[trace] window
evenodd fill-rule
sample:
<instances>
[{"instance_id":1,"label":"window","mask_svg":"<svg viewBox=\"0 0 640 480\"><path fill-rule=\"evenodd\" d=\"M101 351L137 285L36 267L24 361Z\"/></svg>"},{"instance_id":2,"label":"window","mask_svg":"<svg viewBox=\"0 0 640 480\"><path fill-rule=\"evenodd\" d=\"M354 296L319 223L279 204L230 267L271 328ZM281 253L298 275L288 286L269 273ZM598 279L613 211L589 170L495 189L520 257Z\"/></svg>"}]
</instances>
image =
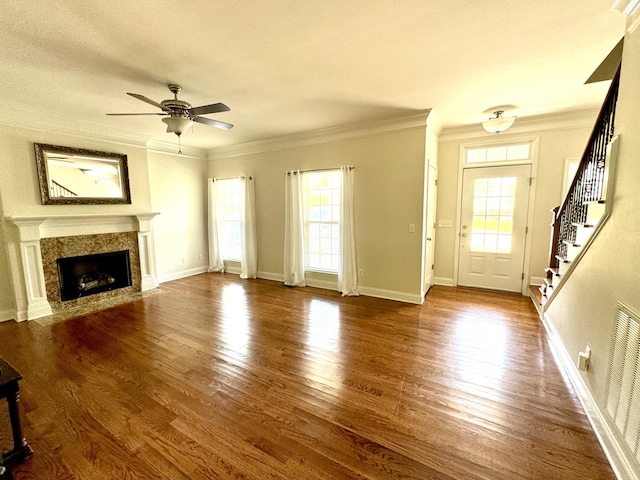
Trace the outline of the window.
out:
<instances>
[{"instance_id":1,"label":"window","mask_svg":"<svg viewBox=\"0 0 640 480\"><path fill-rule=\"evenodd\" d=\"M511 254L516 184L517 177L499 177L497 178L483 178L474 180L473 201L473 210L471 240L471 251L476 252Z\"/></svg>"},{"instance_id":2,"label":"window","mask_svg":"<svg viewBox=\"0 0 640 480\"><path fill-rule=\"evenodd\" d=\"M340 170L331 170L318 172L306 172L302 174L303 219L305 246L305 270L338 273L340 262L340 202L341 174Z\"/></svg>"},{"instance_id":3,"label":"window","mask_svg":"<svg viewBox=\"0 0 640 480\"><path fill-rule=\"evenodd\" d=\"M531 144L529 143L474 148L468 148L466 151L466 163L502 162L510 161L527 160L530 156Z\"/></svg>"},{"instance_id":4,"label":"window","mask_svg":"<svg viewBox=\"0 0 640 480\"><path fill-rule=\"evenodd\" d=\"M217 180L218 184L217 186L219 211L218 215L219 233L219 243L221 250L223 260L237 261L241 261L241 245L240 222L240 179L224 179L222 180Z\"/></svg>"}]
</instances>

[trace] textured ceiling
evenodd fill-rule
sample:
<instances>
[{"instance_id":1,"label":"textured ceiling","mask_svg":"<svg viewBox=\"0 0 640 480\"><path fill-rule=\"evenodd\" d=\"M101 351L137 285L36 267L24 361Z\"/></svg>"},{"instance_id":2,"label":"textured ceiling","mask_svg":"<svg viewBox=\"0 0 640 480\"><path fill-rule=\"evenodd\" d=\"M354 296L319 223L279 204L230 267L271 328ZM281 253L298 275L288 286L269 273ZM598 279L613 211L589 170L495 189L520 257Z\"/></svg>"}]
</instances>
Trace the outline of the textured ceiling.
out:
<instances>
[{"instance_id":1,"label":"textured ceiling","mask_svg":"<svg viewBox=\"0 0 640 480\"><path fill-rule=\"evenodd\" d=\"M485 112L495 105L514 105L513 114L523 117L598 107L604 97L608 83L583 84L624 34L624 17L618 12L609 10L610 0L487 0L481 1L369 0L225 0L155 1L129 0L50 0L45 2L0 0L0 87L3 93L4 123L40 125L175 143L158 116L110 117L107 112L155 112L154 107L126 95L130 91L158 101L172 97L165 84L177 83L184 87L180 97L195 106L224 101L232 111L209 116L236 125L230 132L197 124L181 138L184 145L209 149L384 117L406 115L432 107L443 128L475 124L489 117Z\"/></svg>"}]
</instances>

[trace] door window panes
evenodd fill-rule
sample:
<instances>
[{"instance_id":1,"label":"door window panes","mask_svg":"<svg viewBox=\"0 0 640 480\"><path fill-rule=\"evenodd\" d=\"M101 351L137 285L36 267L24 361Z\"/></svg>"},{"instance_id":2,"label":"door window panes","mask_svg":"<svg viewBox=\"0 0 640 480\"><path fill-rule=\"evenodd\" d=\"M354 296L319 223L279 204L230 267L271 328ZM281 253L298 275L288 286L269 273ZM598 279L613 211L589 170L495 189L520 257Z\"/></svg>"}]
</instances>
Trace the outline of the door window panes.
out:
<instances>
[{"instance_id":1,"label":"door window panes","mask_svg":"<svg viewBox=\"0 0 640 480\"><path fill-rule=\"evenodd\" d=\"M474 190L472 226L471 237L471 251L476 252L510 254L512 248L513 220L516 189L516 177L479 178L474 181Z\"/></svg>"}]
</instances>

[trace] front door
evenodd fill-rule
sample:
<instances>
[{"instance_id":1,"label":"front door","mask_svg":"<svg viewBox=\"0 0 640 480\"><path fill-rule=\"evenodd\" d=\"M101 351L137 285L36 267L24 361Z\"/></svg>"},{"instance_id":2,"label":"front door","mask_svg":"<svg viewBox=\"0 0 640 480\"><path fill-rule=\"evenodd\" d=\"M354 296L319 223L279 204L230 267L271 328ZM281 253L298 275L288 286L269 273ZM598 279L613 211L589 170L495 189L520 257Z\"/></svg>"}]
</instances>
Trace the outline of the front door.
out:
<instances>
[{"instance_id":1,"label":"front door","mask_svg":"<svg viewBox=\"0 0 640 480\"><path fill-rule=\"evenodd\" d=\"M458 285L516 292L521 292L524 259L531 165L516 165L465 169L463 176L463 191L460 229Z\"/></svg>"}]
</instances>

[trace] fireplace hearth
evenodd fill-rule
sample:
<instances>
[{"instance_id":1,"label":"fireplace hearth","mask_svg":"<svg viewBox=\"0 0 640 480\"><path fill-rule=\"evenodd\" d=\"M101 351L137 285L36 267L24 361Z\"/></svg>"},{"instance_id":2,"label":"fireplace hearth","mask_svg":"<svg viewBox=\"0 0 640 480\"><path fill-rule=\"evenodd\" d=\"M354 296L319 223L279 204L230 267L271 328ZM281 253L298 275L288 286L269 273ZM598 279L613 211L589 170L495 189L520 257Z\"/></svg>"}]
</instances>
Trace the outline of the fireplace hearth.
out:
<instances>
[{"instance_id":1,"label":"fireplace hearth","mask_svg":"<svg viewBox=\"0 0 640 480\"><path fill-rule=\"evenodd\" d=\"M61 302L69 301L103 292L127 287L132 285L129 250L122 251L94 254L62 258L57 259L58 274Z\"/></svg>"}]
</instances>

